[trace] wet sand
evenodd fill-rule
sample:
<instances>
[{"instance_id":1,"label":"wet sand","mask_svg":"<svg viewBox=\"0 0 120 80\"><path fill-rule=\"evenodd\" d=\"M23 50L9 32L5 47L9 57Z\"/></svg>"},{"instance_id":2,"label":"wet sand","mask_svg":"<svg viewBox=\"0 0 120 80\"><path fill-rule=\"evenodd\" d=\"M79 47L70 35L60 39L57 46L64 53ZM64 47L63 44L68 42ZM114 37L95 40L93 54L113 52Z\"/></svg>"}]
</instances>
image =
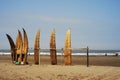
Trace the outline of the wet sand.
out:
<instances>
[{"instance_id":1,"label":"wet sand","mask_svg":"<svg viewBox=\"0 0 120 80\"><path fill-rule=\"evenodd\" d=\"M93 56L89 57L89 61L90 65L89 67L86 67L86 56L72 56L72 65L70 66L65 66L63 60L63 56L57 56L58 64L59 65L51 65L50 60L50 56L46 55L47 56L41 56L40 61L40 65L34 65L34 57L32 56L28 56L28 60L29 64L27 65L18 65L12 64L11 59L11 57L9 56L4 55L0 55L0 80L120 80L120 56Z\"/></svg>"}]
</instances>

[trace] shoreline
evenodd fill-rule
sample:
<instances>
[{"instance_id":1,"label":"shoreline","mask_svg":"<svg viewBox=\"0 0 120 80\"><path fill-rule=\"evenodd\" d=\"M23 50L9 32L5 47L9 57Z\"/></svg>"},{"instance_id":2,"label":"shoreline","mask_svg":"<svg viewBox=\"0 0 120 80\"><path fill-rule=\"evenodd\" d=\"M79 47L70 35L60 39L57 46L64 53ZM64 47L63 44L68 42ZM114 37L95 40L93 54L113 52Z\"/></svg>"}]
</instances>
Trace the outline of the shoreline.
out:
<instances>
[{"instance_id":1,"label":"shoreline","mask_svg":"<svg viewBox=\"0 0 120 80\"><path fill-rule=\"evenodd\" d=\"M118 52L114 53L89 53L89 56L120 56L120 52L116 53ZM87 56L87 53L73 53L70 55L75 56ZM4 55L8 55L8 56L12 54L10 52L6 53L2 52L4 53L0 53L0 56ZM50 53L41 53L43 54L39 54L42 56L50 56ZM62 53L58 53L55 55L60 56L64 56L64 54ZM31 55L32 56L35 54L33 53L28 53L29 57Z\"/></svg>"},{"instance_id":2,"label":"shoreline","mask_svg":"<svg viewBox=\"0 0 120 80\"><path fill-rule=\"evenodd\" d=\"M89 66L107 66L120 67L120 56L89 56ZM88 57L84 56L73 55L72 58L72 65L85 65L86 67L87 63L87 58ZM51 65L50 58L50 56L48 55L40 55L40 64L43 65ZM11 56L9 55L0 55L0 62L5 61L3 62L11 63L12 65ZM64 65L64 56L62 56L58 55L57 58L57 65ZM34 64L34 56L32 55L28 55L28 60L29 64Z\"/></svg>"}]
</instances>

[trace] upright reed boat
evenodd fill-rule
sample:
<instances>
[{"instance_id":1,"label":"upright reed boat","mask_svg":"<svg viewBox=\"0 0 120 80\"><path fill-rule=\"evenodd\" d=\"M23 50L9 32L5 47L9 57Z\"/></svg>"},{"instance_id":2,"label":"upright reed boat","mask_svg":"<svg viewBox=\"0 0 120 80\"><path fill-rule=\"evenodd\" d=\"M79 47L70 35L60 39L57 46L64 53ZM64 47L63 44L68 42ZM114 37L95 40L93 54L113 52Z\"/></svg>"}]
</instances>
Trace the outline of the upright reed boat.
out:
<instances>
[{"instance_id":1,"label":"upright reed boat","mask_svg":"<svg viewBox=\"0 0 120 80\"><path fill-rule=\"evenodd\" d=\"M52 65L56 65L57 63L56 48L56 44L55 35L55 30L54 28L51 34L50 45L50 51L51 63Z\"/></svg>"},{"instance_id":2,"label":"upright reed boat","mask_svg":"<svg viewBox=\"0 0 120 80\"><path fill-rule=\"evenodd\" d=\"M23 36L24 40L23 38L23 53L24 55L23 60L24 64L28 63L27 60L28 47L28 39L27 34L24 28L23 29L24 38Z\"/></svg>"},{"instance_id":3,"label":"upright reed boat","mask_svg":"<svg viewBox=\"0 0 120 80\"><path fill-rule=\"evenodd\" d=\"M13 64L14 63L16 59L16 53L15 44L13 40L10 35L6 34L7 38L8 38L11 49L11 55Z\"/></svg>"},{"instance_id":4,"label":"upright reed boat","mask_svg":"<svg viewBox=\"0 0 120 80\"><path fill-rule=\"evenodd\" d=\"M16 60L16 64L21 64L22 60L22 55L23 51L22 53L23 47L22 35L20 31L18 29L18 34L16 40L16 52L17 56Z\"/></svg>"},{"instance_id":5,"label":"upright reed boat","mask_svg":"<svg viewBox=\"0 0 120 80\"><path fill-rule=\"evenodd\" d=\"M40 45L39 46L40 38L40 30L38 30L36 34L34 45L34 58L35 64L39 64L40 62L39 61L39 57Z\"/></svg>"},{"instance_id":6,"label":"upright reed boat","mask_svg":"<svg viewBox=\"0 0 120 80\"><path fill-rule=\"evenodd\" d=\"M71 44L71 31L72 30L68 29L66 35L65 43L64 50L64 59L65 65L71 65L72 63L72 58L71 53L72 55Z\"/></svg>"}]
</instances>

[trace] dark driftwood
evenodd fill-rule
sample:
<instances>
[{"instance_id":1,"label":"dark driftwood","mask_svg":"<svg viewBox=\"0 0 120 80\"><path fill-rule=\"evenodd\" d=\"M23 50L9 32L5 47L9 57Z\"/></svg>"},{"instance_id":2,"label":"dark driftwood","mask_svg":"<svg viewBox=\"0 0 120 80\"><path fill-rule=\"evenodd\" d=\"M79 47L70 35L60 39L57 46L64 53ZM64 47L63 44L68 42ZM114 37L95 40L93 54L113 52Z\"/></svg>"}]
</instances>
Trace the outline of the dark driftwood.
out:
<instances>
[{"instance_id":1,"label":"dark driftwood","mask_svg":"<svg viewBox=\"0 0 120 80\"><path fill-rule=\"evenodd\" d=\"M50 51L51 63L52 65L56 65L57 63L56 48L56 44L55 37L55 29L54 29L51 34L50 45Z\"/></svg>"}]
</instances>

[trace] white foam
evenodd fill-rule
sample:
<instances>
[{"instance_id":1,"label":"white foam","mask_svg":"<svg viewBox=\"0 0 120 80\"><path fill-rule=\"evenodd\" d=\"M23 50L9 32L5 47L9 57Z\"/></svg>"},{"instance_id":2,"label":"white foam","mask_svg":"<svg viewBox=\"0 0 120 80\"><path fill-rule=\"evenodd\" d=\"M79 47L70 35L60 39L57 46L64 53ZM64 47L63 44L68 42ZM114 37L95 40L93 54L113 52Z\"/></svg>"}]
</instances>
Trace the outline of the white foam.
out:
<instances>
[{"instance_id":1,"label":"white foam","mask_svg":"<svg viewBox=\"0 0 120 80\"><path fill-rule=\"evenodd\" d=\"M0 55L10 55L12 53L8 52L0 52Z\"/></svg>"},{"instance_id":2,"label":"white foam","mask_svg":"<svg viewBox=\"0 0 120 80\"><path fill-rule=\"evenodd\" d=\"M113 56L117 54L120 56L120 52L115 52L117 53L89 53L90 56L103 56L108 55L109 56ZM12 53L8 52L0 52L0 55L10 55ZM87 55L87 53L72 53L72 55ZM50 55L50 53L48 52L40 52L40 55ZM58 51L57 55L64 55L64 53L59 53ZM28 55L31 54L29 55L34 55L34 52L30 52L32 53L28 53Z\"/></svg>"}]
</instances>

